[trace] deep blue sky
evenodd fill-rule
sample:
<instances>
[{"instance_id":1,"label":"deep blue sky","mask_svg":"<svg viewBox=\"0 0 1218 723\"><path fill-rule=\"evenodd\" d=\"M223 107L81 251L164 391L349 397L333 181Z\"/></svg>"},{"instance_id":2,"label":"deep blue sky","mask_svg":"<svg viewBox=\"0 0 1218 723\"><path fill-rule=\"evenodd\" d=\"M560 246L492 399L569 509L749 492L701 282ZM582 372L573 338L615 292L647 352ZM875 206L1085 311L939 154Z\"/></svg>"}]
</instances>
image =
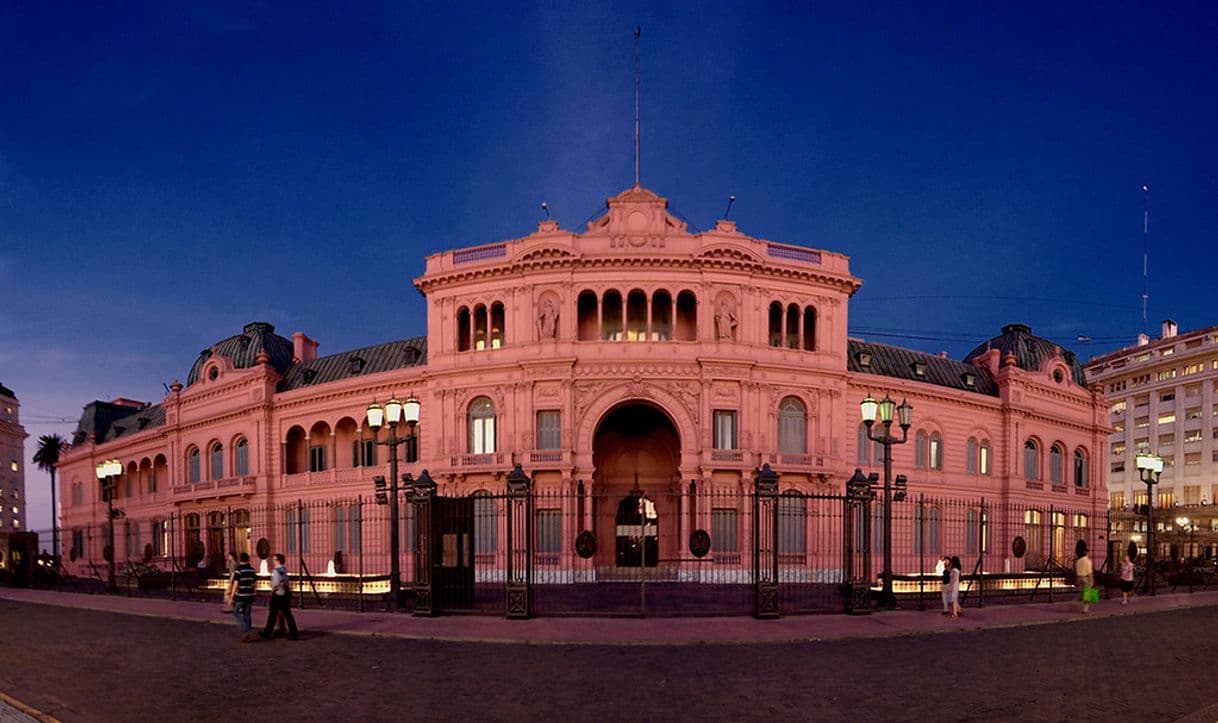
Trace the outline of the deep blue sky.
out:
<instances>
[{"instance_id":1,"label":"deep blue sky","mask_svg":"<svg viewBox=\"0 0 1218 723\"><path fill-rule=\"evenodd\" d=\"M1171 316L1185 329L1214 325L1214 274L1218 249L1218 6L1211 3L906 3L813 5L541 3L337 4L210 2L80 4L9 2L0 5L0 380L16 391L30 435L70 431L83 403L120 396L159 402L165 383L184 377L199 351L256 319L318 338L322 354L424 333L422 299L410 284L431 252L520 236L534 229L544 199L564 228L578 228L605 200L632 183L633 28L642 25L642 178L697 230L711 226L735 193L732 217L750 235L847 253L865 285L851 304L852 334L958 357L1013 320L1089 356L1115 347L1141 330L1142 184L1152 188L1150 327ZM49 525L45 474L26 470L33 526ZM1072 341L1080 334L1107 341L1088 345Z\"/></svg>"}]
</instances>

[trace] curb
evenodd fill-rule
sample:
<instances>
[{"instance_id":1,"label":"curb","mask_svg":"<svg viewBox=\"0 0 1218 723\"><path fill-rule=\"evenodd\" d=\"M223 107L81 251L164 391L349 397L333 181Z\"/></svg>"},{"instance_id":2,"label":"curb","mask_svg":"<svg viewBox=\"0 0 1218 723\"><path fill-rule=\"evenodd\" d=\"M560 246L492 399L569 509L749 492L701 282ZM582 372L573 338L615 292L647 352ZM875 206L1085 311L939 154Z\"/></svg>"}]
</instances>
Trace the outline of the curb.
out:
<instances>
[{"instance_id":1,"label":"curb","mask_svg":"<svg viewBox=\"0 0 1218 723\"><path fill-rule=\"evenodd\" d=\"M0 702L41 723L61 723L58 719L16 699L0 690Z\"/></svg>"}]
</instances>

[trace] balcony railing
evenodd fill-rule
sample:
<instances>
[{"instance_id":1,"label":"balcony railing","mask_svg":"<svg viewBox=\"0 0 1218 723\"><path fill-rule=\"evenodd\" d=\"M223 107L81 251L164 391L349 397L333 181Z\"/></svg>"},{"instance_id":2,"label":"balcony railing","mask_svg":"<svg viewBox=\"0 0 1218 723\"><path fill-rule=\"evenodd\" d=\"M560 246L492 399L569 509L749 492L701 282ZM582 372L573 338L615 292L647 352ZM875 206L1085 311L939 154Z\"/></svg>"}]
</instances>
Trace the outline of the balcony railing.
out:
<instances>
[{"instance_id":1,"label":"balcony railing","mask_svg":"<svg viewBox=\"0 0 1218 723\"><path fill-rule=\"evenodd\" d=\"M716 449L711 451L711 460L717 462L744 462L744 452L741 450L736 450Z\"/></svg>"},{"instance_id":2,"label":"balcony railing","mask_svg":"<svg viewBox=\"0 0 1218 723\"><path fill-rule=\"evenodd\" d=\"M242 494L253 492L257 479L253 476L247 475L213 480L202 480L197 483L177 485L172 488L172 494L174 498L194 498L225 495L230 494Z\"/></svg>"},{"instance_id":3,"label":"balcony railing","mask_svg":"<svg viewBox=\"0 0 1218 723\"><path fill-rule=\"evenodd\" d=\"M528 453L529 462L534 464L543 463L563 463L565 460L564 450L533 450Z\"/></svg>"},{"instance_id":4,"label":"balcony railing","mask_svg":"<svg viewBox=\"0 0 1218 723\"><path fill-rule=\"evenodd\" d=\"M504 453L484 453L482 454L472 454L456 455L451 458L451 463L453 467L481 467L500 466L505 464L505 457Z\"/></svg>"}]
</instances>

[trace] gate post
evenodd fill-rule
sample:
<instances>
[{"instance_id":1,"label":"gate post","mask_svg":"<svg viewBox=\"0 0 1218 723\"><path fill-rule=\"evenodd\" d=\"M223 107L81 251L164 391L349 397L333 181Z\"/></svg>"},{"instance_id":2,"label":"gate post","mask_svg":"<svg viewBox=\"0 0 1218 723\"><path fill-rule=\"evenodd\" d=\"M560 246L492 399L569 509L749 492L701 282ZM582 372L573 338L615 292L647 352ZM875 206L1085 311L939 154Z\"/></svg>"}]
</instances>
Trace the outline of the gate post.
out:
<instances>
[{"instance_id":1,"label":"gate post","mask_svg":"<svg viewBox=\"0 0 1218 723\"><path fill-rule=\"evenodd\" d=\"M531 615L531 597L533 545L531 480L518 462L507 476L506 525L507 534L506 565L506 617L510 619L528 619Z\"/></svg>"},{"instance_id":2,"label":"gate post","mask_svg":"<svg viewBox=\"0 0 1218 723\"><path fill-rule=\"evenodd\" d=\"M414 505L416 534L415 551L414 616L431 616L437 614L440 610L433 597L432 581L434 546L434 533L432 521L433 501L436 489L436 485L425 468L414 483L409 492L409 502Z\"/></svg>"},{"instance_id":3,"label":"gate post","mask_svg":"<svg viewBox=\"0 0 1218 723\"><path fill-rule=\"evenodd\" d=\"M875 495L869 479L863 475L859 467L847 483L842 527L846 557L844 569L843 602L845 612L851 614L869 614L871 610L871 521L870 504ZM854 543L856 539L861 543L856 551Z\"/></svg>"},{"instance_id":4,"label":"gate post","mask_svg":"<svg viewBox=\"0 0 1218 723\"><path fill-rule=\"evenodd\" d=\"M766 463L755 477L753 540L753 565L755 600L755 616L760 619L770 619L779 617L778 593L778 489L779 475Z\"/></svg>"}]
</instances>

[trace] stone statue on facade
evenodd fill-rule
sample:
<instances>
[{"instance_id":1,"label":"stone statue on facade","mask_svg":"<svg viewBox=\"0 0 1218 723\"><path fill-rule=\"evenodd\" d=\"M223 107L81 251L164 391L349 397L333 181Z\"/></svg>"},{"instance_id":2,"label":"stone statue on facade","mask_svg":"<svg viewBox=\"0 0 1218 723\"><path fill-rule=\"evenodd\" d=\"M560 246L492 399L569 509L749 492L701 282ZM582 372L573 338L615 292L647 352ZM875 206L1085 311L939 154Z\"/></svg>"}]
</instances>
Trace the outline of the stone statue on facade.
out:
<instances>
[{"instance_id":1,"label":"stone statue on facade","mask_svg":"<svg viewBox=\"0 0 1218 723\"><path fill-rule=\"evenodd\" d=\"M551 299L546 299L542 304L537 319L537 325L540 339L552 339L556 338L558 313Z\"/></svg>"},{"instance_id":2,"label":"stone statue on facade","mask_svg":"<svg viewBox=\"0 0 1218 723\"><path fill-rule=\"evenodd\" d=\"M718 340L725 340L734 341L736 337L737 318L728 301L724 298L720 303L715 315L715 320Z\"/></svg>"}]
</instances>

